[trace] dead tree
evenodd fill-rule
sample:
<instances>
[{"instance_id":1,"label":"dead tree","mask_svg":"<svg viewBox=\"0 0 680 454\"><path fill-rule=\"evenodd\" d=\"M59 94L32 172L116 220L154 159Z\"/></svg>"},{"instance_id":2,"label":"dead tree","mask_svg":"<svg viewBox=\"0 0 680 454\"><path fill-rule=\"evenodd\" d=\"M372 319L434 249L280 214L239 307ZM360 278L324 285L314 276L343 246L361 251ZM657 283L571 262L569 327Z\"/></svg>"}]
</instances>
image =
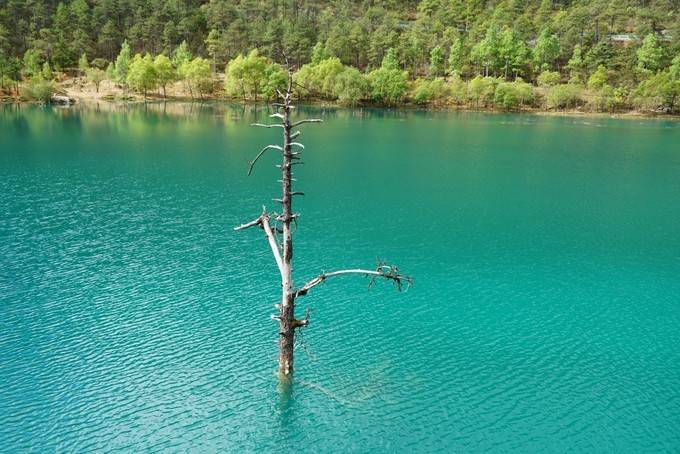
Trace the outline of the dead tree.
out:
<instances>
[{"instance_id":1,"label":"dead tree","mask_svg":"<svg viewBox=\"0 0 680 454\"><path fill-rule=\"evenodd\" d=\"M292 166L302 164L300 156L305 147L295 140L302 134L296 127L309 123L320 123L321 119L304 119L291 122L293 88L292 75L289 70L288 86L285 93L277 92L282 102L272 104L279 111L269 116L280 121L270 124L262 124L256 123L252 125L267 128L281 128L283 133L283 146L275 145L266 145L249 164L248 176L260 158L269 150L281 154L281 164L275 166L281 170L281 179L282 191L280 199L273 199L282 205L282 213L269 213L263 205L261 215L252 221L234 228L238 231L253 227L260 227L264 232L281 275L282 298L281 303L276 305L279 314L271 317L279 323L279 358L278 365L279 379L284 381L291 379L293 371L295 336L296 330L309 325L309 313L302 319L295 318L295 303L297 298L305 295L313 288L332 277L349 274L358 274L372 277L371 283L377 278L383 278L393 281L399 290L405 285L409 286L413 283L410 277L400 274L397 267L381 263L374 269L347 269L330 272L323 272L300 287L295 288L292 275L293 253L292 225L297 222L298 214L293 212L293 197L305 195L293 189ZM276 226L272 226L272 220L276 222Z\"/></svg>"}]
</instances>

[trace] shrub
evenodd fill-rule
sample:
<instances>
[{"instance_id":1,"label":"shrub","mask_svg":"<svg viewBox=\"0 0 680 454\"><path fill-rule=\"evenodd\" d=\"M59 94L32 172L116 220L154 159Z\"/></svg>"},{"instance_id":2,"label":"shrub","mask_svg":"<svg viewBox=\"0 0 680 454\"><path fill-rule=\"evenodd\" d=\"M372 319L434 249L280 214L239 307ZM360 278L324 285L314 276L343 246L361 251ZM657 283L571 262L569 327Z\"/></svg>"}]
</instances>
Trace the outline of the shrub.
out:
<instances>
[{"instance_id":1,"label":"shrub","mask_svg":"<svg viewBox=\"0 0 680 454\"><path fill-rule=\"evenodd\" d=\"M436 78L432 80L427 80L419 79L414 82L412 94L413 100L418 104L426 104L432 102L444 102L448 96L449 88L444 82L443 78Z\"/></svg>"},{"instance_id":2,"label":"shrub","mask_svg":"<svg viewBox=\"0 0 680 454\"><path fill-rule=\"evenodd\" d=\"M582 87L574 84L563 84L550 87L546 96L547 107L551 109L560 109L577 107L583 103L582 94Z\"/></svg>"},{"instance_id":3,"label":"shrub","mask_svg":"<svg viewBox=\"0 0 680 454\"><path fill-rule=\"evenodd\" d=\"M596 90L600 89L604 87L608 80L606 69L603 65L599 65L597 69L589 78L587 84L588 88L592 90Z\"/></svg>"},{"instance_id":4,"label":"shrub","mask_svg":"<svg viewBox=\"0 0 680 454\"><path fill-rule=\"evenodd\" d=\"M23 97L29 100L38 101L44 103L50 103L51 99L55 92L55 86L53 81L44 79L40 76L37 76L30 79L28 83L24 88L22 93Z\"/></svg>"},{"instance_id":5,"label":"shrub","mask_svg":"<svg viewBox=\"0 0 680 454\"><path fill-rule=\"evenodd\" d=\"M520 103L517 89L514 83L506 82L500 82L496 88L494 98L494 103L496 106L506 110L511 110L517 108Z\"/></svg>"},{"instance_id":6,"label":"shrub","mask_svg":"<svg viewBox=\"0 0 680 454\"><path fill-rule=\"evenodd\" d=\"M373 100L389 105L398 103L403 99L407 89L408 72L397 69L390 69L386 67L381 67L369 73L368 78L370 85L370 93Z\"/></svg>"},{"instance_id":7,"label":"shrub","mask_svg":"<svg viewBox=\"0 0 680 454\"><path fill-rule=\"evenodd\" d=\"M449 92L450 96L454 103L459 104L465 103L468 98L468 94L467 85L462 79L458 73L455 73L451 78L449 85Z\"/></svg>"},{"instance_id":8,"label":"shrub","mask_svg":"<svg viewBox=\"0 0 680 454\"><path fill-rule=\"evenodd\" d=\"M355 68L351 67L347 67L344 71L337 76L335 83L335 95L340 103L346 105L353 105L365 98L368 92L369 84L365 77Z\"/></svg>"},{"instance_id":9,"label":"shrub","mask_svg":"<svg viewBox=\"0 0 680 454\"><path fill-rule=\"evenodd\" d=\"M475 106L483 106L490 105L493 101L498 80L492 77L483 77L478 75L468 83L468 96L469 100L475 103Z\"/></svg>"},{"instance_id":10,"label":"shrub","mask_svg":"<svg viewBox=\"0 0 680 454\"><path fill-rule=\"evenodd\" d=\"M538 86L543 87L551 87L559 84L561 80L560 74L557 72L547 71L543 71L537 78L537 82Z\"/></svg>"},{"instance_id":11,"label":"shrub","mask_svg":"<svg viewBox=\"0 0 680 454\"><path fill-rule=\"evenodd\" d=\"M673 111L675 108L676 100L680 94L680 81L674 79L668 71L662 71L652 76L648 79L641 82L633 93L632 98L633 105L638 109L647 110L660 110Z\"/></svg>"}]
</instances>

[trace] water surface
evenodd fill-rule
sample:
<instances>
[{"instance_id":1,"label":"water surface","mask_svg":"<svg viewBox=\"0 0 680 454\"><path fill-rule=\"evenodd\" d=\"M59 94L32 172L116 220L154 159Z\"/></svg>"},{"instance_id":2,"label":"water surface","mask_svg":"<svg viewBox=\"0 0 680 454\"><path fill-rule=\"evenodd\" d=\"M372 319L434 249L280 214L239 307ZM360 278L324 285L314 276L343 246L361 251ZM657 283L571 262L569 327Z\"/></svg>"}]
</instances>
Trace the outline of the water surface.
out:
<instances>
[{"instance_id":1,"label":"water surface","mask_svg":"<svg viewBox=\"0 0 680 454\"><path fill-rule=\"evenodd\" d=\"M368 110L302 109L302 114L322 116L325 124L307 126L301 139L307 146L305 164L298 169L301 216L296 238L296 280L300 284L322 270L375 265L377 259L390 260L415 277L415 288L399 294L386 282L367 289L368 280L351 276L327 282L299 301L301 309L312 308L312 321L297 352L297 382L290 397L276 390L276 325L268 320L279 295L278 272L260 231L232 232L232 227L258 216L263 202L273 209L278 187L273 155L262 158L252 177L246 177L247 163L265 144L277 141L279 131L248 128L249 122L266 120L266 110L236 106L170 104L166 106L58 109L3 106L0 114L0 451L270 451L655 452L680 450L680 124L663 121Z\"/></svg>"}]
</instances>

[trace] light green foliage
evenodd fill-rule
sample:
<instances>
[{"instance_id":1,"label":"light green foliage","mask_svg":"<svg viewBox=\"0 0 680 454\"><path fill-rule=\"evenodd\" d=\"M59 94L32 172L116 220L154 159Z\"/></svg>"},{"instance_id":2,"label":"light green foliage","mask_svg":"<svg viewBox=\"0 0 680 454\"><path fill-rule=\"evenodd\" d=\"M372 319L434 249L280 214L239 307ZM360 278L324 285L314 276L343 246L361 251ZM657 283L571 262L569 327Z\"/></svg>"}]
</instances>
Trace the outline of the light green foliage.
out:
<instances>
[{"instance_id":1,"label":"light green foliage","mask_svg":"<svg viewBox=\"0 0 680 454\"><path fill-rule=\"evenodd\" d=\"M399 70L399 61L398 61L396 49L390 47L382 60L381 67L388 70Z\"/></svg>"},{"instance_id":2,"label":"light green foliage","mask_svg":"<svg viewBox=\"0 0 680 454\"><path fill-rule=\"evenodd\" d=\"M50 102L55 90L54 81L44 79L39 75L30 79L28 83L24 87L22 94L23 97L29 100L41 102L46 104Z\"/></svg>"},{"instance_id":3,"label":"light green foliage","mask_svg":"<svg viewBox=\"0 0 680 454\"><path fill-rule=\"evenodd\" d=\"M663 110L671 112L675 110L676 106L676 101L680 94L680 81L672 77L670 71L662 71L653 75L648 79L641 82L632 94L633 105L639 109L655 111Z\"/></svg>"},{"instance_id":4,"label":"light green foliage","mask_svg":"<svg viewBox=\"0 0 680 454\"><path fill-rule=\"evenodd\" d=\"M53 78L53 72L49 63L49 62L45 61L43 64L42 68L41 73L42 78L46 80L52 80Z\"/></svg>"},{"instance_id":5,"label":"light green foliage","mask_svg":"<svg viewBox=\"0 0 680 454\"><path fill-rule=\"evenodd\" d=\"M494 103L496 106L506 110L511 110L517 108L520 103L516 88L513 83L507 82L502 82L497 85L494 96Z\"/></svg>"},{"instance_id":6,"label":"light green foliage","mask_svg":"<svg viewBox=\"0 0 680 454\"><path fill-rule=\"evenodd\" d=\"M354 105L366 97L369 89L369 85L367 79L355 68L347 67L344 71L337 76L335 86L335 92L340 103L344 105Z\"/></svg>"},{"instance_id":7,"label":"light green foliage","mask_svg":"<svg viewBox=\"0 0 680 454\"><path fill-rule=\"evenodd\" d=\"M444 75L444 55L440 46L435 46L430 53L430 58L429 73L430 77L438 77Z\"/></svg>"},{"instance_id":8,"label":"light green foliage","mask_svg":"<svg viewBox=\"0 0 680 454\"><path fill-rule=\"evenodd\" d=\"M333 99L337 98L337 92L335 87L337 77L346 69L338 58L333 57L322 60L315 64L311 63L303 66L295 76L295 80L306 93L325 99Z\"/></svg>"},{"instance_id":9,"label":"light green foliage","mask_svg":"<svg viewBox=\"0 0 680 454\"><path fill-rule=\"evenodd\" d=\"M654 73L662 68L662 64L664 57L664 53L663 49L659 43L655 33L650 33L645 37L641 47L637 50L636 54L638 62L637 69L644 73Z\"/></svg>"},{"instance_id":10,"label":"light green foliage","mask_svg":"<svg viewBox=\"0 0 680 454\"><path fill-rule=\"evenodd\" d=\"M587 84L588 88L592 90L596 90L600 89L606 85L608 81L608 78L606 68L601 64L597 69L589 78Z\"/></svg>"},{"instance_id":11,"label":"light green foliage","mask_svg":"<svg viewBox=\"0 0 680 454\"><path fill-rule=\"evenodd\" d=\"M181 68L186 64L190 62L193 58L193 54L189 51L188 46L186 41L182 41L181 43L175 50L172 57L172 62L175 67L178 71L180 78L185 78L185 75L181 73ZM189 68L186 65L185 68Z\"/></svg>"},{"instance_id":12,"label":"light green foliage","mask_svg":"<svg viewBox=\"0 0 680 454\"><path fill-rule=\"evenodd\" d=\"M265 99L274 99L277 95L277 90L284 91L288 83L288 73L279 64L269 62L265 71L266 77L265 85L262 88L262 94Z\"/></svg>"},{"instance_id":13,"label":"light green foliage","mask_svg":"<svg viewBox=\"0 0 680 454\"><path fill-rule=\"evenodd\" d=\"M533 52L533 57L534 65L537 70L544 71L551 69L555 61L559 57L560 51L560 45L557 37L549 28L544 28L537 39Z\"/></svg>"},{"instance_id":14,"label":"light green foliage","mask_svg":"<svg viewBox=\"0 0 680 454\"><path fill-rule=\"evenodd\" d=\"M421 105L438 101L443 101L447 99L448 91L448 87L443 78L436 78L432 80L418 79L413 83L412 96L413 99L416 103Z\"/></svg>"},{"instance_id":15,"label":"light green foliage","mask_svg":"<svg viewBox=\"0 0 680 454\"><path fill-rule=\"evenodd\" d=\"M120 83L125 84L127 80L128 71L131 61L131 52L130 47L126 41L124 41L121 47L120 53L116 59L115 66L115 80Z\"/></svg>"},{"instance_id":16,"label":"light green foliage","mask_svg":"<svg viewBox=\"0 0 680 454\"><path fill-rule=\"evenodd\" d=\"M318 64L322 61L331 57L326 50L325 46L321 42L317 42L312 51L311 60L311 64L314 65Z\"/></svg>"},{"instance_id":17,"label":"light green foliage","mask_svg":"<svg viewBox=\"0 0 680 454\"><path fill-rule=\"evenodd\" d=\"M163 94L165 98L167 85L175 80L178 75L169 58L162 54L160 54L154 59L153 64L155 72L157 85L163 89Z\"/></svg>"},{"instance_id":18,"label":"light green foliage","mask_svg":"<svg viewBox=\"0 0 680 454\"><path fill-rule=\"evenodd\" d=\"M494 75L500 66L500 40L497 26L493 23L487 30L485 37L473 47L471 54L472 60L478 65L483 68L484 74L487 77L491 71Z\"/></svg>"},{"instance_id":19,"label":"light green foliage","mask_svg":"<svg viewBox=\"0 0 680 454\"><path fill-rule=\"evenodd\" d=\"M285 71L282 76L283 69L280 66L270 62L268 58L260 55L257 49L253 49L247 56L239 55L230 61L226 69L225 78L225 90L232 96L238 96L243 98L244 100L248 98L257 100L259 96L264 95L269 98L274 95L276 88L282 88L285 84Z\"/></svg>"},{"instance_id":20,"label":"light green foliage","mask_svg":"<svg viewBox=\"0 0 680 454\"><path fill-rule=\"evenodd\" d=\"M452 101L457 104L462 104L466 102L468 98L468 85L462 79L458 73L454 73L449 82L449 95Z\"/></svg>"},{"instance_id":21,"label":"light green foliage","mask_svg":"<svg viewBox=\"0 0 680 454\"><path fill-rule=\"evenodd\" d=\"M582 104L583 104L582 91L583 91L581 86L574 84L564 84L560 85L554 85L549 88L546 94L546 104L549 109L563 109L574 108Z\"/></svg>"},{"instance_id":22,"label":"light green foliage","mask_svg":"<svg viewBox=\"0 0 680 454\"><path fill-rule=\"evenodd\" d=\"M607 84L602 84L595 93L593 93L587 105L593 110L601 112L613 112L622 108L627 101L628 91L624 87L615 88Z\"/></svg>"},{"instance_id":23,"label":"light green foliage","mask_svg":"<svg viewBox=\"0 0 680 454\"><path fill-rule=\"evenodd\" d=\"M448 65L448 71L452 74L456 72L460 73L462 67L464 55L463 41L458 37L456 37L451 45L449 52Z\"/></svg>"},{"instance_id":24,"label":"light green foliage","mask_svg":"<svg viewBox=\"0 0 680 454\"><path fill-rule=\"evenodd\" d=\"M487 106L492 104L495 95L496 87L498 80L492 77L483 77L478 75L469 82L468 87L468 94L469 100L473 102L477 106Z\"/></svg>"},{"instance_id":25,"label":"light green foliage","mask_svg":"<svg viewBox=\"0 0 680 454\"><path fill-rule=\"evenodd\" d=\"M579 83L583 81L585 73L585 62L582 55L582 50L580 44L575 44L573 52L571 58L569 59L567 67L570 75L570 79L574 82Z\"/></svg>"},{"instance_id":26,"label":"light green foliage","mask_svg":"<svg viewBox=\"0 0 680 454\"><path fill-rule=\"evenodd\" d=\"M370 85L370 93L373 100L388 105L392 105L402 101L405 95L407 88L408 72L397 69L391 69L387 67L382 67L369 73L368 78Z\"/></svg>"},{"instance_id":27,"label":"light green foliage","mask_svg":"<svg viewBox=\"0 0 680 454\"><path fill-rule=\"evenodd\" d=\"M33 49L29 49L24 53L23 60L23 72L24 77L32 77L36 76L41 73L41 58L37 50Z\"/></svg>"},{"instance_id":28,"label":"light green foliage","mask_svg":"<svg viewBox=\"0 0 680 454\"><path fill-rule=\"evenodd\" d=\"M116 75L115 66L113 62L110 62L107 66L106 71L106 75L107 79L112 81L116 79Z\"/></svg>"},{"instance_id":29,"label":"light green foliage","mask_svg":"<svg viewBox=\"0 0 680 454\"><path fill-rule=\"evenodd\" d=\"M499 53L500 64L502 65L504 77L507 78L511 75L515 77L526 70L529 62L529 51L519 33L514 29L506 28L501 35Z\"/></svg>"},{"instance_id":30,"label":"light green foliage","mask_svg":"<svg viewBox=\"0 0 680 454\"><path fill-rule=\"evenodd\" d=\"M537 78L537 82L538 86L543 87L548 87L556 85L560 83L561 79L559 72L547 71L543 71Z\"/></svg>"},{"instance_id":31,"label":"light green foliage","mask_svg":"<svg viewBox=\"0 0 680 454\"><path fill-rule=\"evenodd\" d=\"M81 74L81 76L85 74L90 67L87 56L84 52L79 59L78 64L78 68Z\"/></svg>"},{"instance_id":32,"label":"light green foliage","mask_svg":"<svg viewBox=\"0 0 680 454\"><path fill-rule=\"evenodd\" d=\"M101 69L97 68L89 68L86 73L87 79L95 85L96 92L98 93L101 82L106 79L106 72Z\"/></svg>"},{"instance_id":33,"label":"light green foliage","mask_svg":"<svg viewBox=\"0 0 680 454\"><path fill-rule=\"evenodd\" d=\"M186 62L180 67L178 71L183 77L186 82L192 97L196 94L202 96L211 93L213 90L213 86L212 75L209 61L200 57L193 58L193 60Z\"/></svg>"},{"instance_id":34,"label":"light green foliage","mask_svg":"<svg viewBox=\"0 0 680 454\"><path fill-rule=\"evenodd\" d=\"M136 91L141 92L146 96L147 92L156 88L157 86L157 81L153 58L148 54L143 57L139 54L136 54L129 66L127 74L126 81L129 87Z\"/></svg>"},{"instance_id":35,"label":"light green foliage","mask_svg":"<svg viewBox=\"0 0 680 454\"><path fill-rule=\"evenodd\" d=\"M518 78L512 83L518 100L521 106L533 105L535 99L534 90L533 86L520 78Z\"/></svg>"},{"instance_id":36,"label":"light green foliage","mask_svg":"<svg viewBox=\"0 0 680 454\"><path fill-rule=\"evenodd\" d=\"M680 54L679 54L673 58L671 65L669 69L669 73L672 79L678 81L676 80L680 80Z\"/></svg>"}]
</instances>

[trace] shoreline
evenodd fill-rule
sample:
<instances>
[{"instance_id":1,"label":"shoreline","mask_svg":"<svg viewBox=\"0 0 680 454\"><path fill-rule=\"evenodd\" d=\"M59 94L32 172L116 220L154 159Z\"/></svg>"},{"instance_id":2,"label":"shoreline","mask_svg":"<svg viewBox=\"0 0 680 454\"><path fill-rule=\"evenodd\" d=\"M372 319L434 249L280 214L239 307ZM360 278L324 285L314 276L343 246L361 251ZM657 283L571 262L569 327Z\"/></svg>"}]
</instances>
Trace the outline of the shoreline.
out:
<instances>
[{"instance_id":1,"label":"shoreline","mask_svg":"<svg viewBox=\"0 0 680 454\"><path fill-rule=\"evenodd\" d=\"M404 103L396 105L384 105L365 103L360 103L353 105L347 105L316 99L299 99L299 105L303 106L344 109L382 109L412 111L439 112L458 112L531 115L553 117L577 117L590 118L667 120L676 121L680 120L680 114L655 113L636 110L617 112L600 112L578 109L552 110L535 107L523 107L518 109L508 110L499 109L494 107L477 107L466 105L439 103L426 104ZM157 94L150 95L145 98L138 94L117 89L113 92L109 91L98 93L85 90L70 90L66 87L61 86L57 94L64 94L76 100L74 105L83 105L103 103L115 105L135 105L149 103L187 103L220 102L247 106L270 105L268 101L243 100L242 98L233 98L219 94L197 98L193 98L182 93L171 93L164 97ZM15 104L23 105L40 104L42 103L9 96L0 97L0 105Z\"/></svg>"}]
</instances>

